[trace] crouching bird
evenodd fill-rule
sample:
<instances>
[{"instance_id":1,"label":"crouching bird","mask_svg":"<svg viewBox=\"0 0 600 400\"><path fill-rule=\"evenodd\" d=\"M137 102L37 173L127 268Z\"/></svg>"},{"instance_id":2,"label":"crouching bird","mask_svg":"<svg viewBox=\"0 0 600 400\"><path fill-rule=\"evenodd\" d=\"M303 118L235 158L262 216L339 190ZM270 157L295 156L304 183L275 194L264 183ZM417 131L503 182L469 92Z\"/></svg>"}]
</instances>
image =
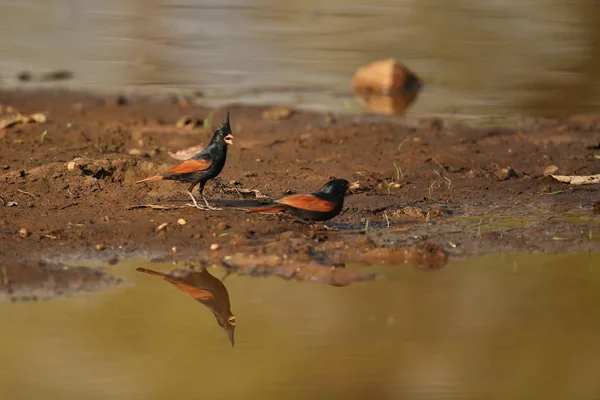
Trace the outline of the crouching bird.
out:
<instances>
[{"instance_id":1,"label":"crouching bird","mask_svg":"<svg viewBox=\"0 0 600 400\"><path fill-rule=\"evenodd\" d=\"M326 221L338 215L343 210L344 198L345 194L349 187L349 182L344 179L335 179L326 183L319 191L308 194L296 194L284 197L274 201L274 204L264 207L260 207L249 210L248 213L263 213L282 212L287 211L303 219L311 221Z\"/></svg>"},{"instance_id":2,"label":"crouching bird","mask_svg":"<svg viewBox=\"0 0 600 400\"><path fill-rule=\"evenodd\" d=\"M236 316L231 312L230 300L228 292L222 281L211 275L204 267L200 272L196 271L177 269L168 274L166 274L144 268L136 268L137 271L165 280L170 283L178 289L190 296L205 306L213 313L219 326L224 330L232 346L234 346L234 334L236 323Z\"/></svg>"},{"instance_id":3,"label":"crouching bird","mask_svg":"<svg viewBox=\"0 0 600 400\"><path fill-rule=\"evenodd\" d=\"M204 187L207 181L214 178L220 174L226 162L227 152L228 145L233 145L233 136L231 132L229 121L229 111L225 118L217 128L209 145L203 150L189 159L169 169L166 174L154 176L135 182L138 183L152 182L162 180L174 180L190 184L187 191L194 203L189 205L194 206L199 209L208 210L220 210L220 208L211 207L203 194ZM206 206L199 206L192 192L193 188L200 183L199 193Z\"/></svg>"}]
</instances>

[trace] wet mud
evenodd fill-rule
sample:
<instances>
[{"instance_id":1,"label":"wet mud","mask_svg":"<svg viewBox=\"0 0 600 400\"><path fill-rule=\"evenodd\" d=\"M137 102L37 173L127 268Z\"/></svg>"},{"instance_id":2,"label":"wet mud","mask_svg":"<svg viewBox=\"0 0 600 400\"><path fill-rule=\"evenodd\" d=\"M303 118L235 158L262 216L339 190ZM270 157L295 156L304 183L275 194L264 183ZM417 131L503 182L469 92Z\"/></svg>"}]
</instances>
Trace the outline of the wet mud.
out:
<instances>
[{"instance_id":1,"label":"wet mud","mask_svg":"<svg viewBox=\"0 0 600 400\"><path fill-rule=\"evenodd\" d=\"M321 113L236 105L215 109L194 106L184 100L165 97L101 97L79 93L55 91L1 91L1 119L8 122L0 131L0 265L33 264L43 262L75 264L80 260L115 263L124 258L141 257L157 260L189 260L230 266L234 256L238 272L247 273L253 257L277 256L279 275L291 279L290 270L301 266L329 268L360 264L397 266L408 263L423 268L442 268L448 259L500 252L587 252L600 250L600 223L598 185L570 186L547 177L549 169L561 175L591 175L598 172L600 153L600 120L588 116L563 120L533 120L516 127L476 127L431 118L412 125L397 117ZM165 171L189 154L189 147L208 145L213 130L229 109L235 141L222 174L206 185L205 196L222 211L203 211L187 206L186 184L168 181L136 185L136 181ZM326 225L309 225L286 215L247 215L246 210L287 194L314 191L333 176L353 181L353 194L347 197L345 211ZM341 283L326 273L321 280L330 284L348 284L344 274Z\"/></svg>"}]
</instances>

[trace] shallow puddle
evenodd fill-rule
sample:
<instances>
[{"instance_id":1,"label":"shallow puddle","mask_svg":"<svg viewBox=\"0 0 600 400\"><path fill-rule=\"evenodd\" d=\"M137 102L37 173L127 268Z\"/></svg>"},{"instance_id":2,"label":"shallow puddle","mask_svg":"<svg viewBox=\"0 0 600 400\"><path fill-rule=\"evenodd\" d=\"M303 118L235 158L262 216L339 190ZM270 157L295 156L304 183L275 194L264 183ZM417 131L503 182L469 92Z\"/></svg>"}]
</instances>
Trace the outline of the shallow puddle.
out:
<instances>
[{"instance_id":1,"label":"shallow puddle","mask_svg":"<svg viewBox=\"0 0 600 400\"><path fill-rule=\"evenodd\" d=\"M43 302L0 303L2 326L0 333L0 384L3 398L12 399L154 399L177 398L246 399L279 398L412 399L451 398L506 399L525 398L580 399L596 397L600 380L600 289L600 255L544 255L524 254L520 255L496 255L451 262L444 269L424 271L407 266L374 269L387 277L378 281L357 283L344 287L232 275L224 281L237 322L234 348L209 310L165 281L134 271L137 266L165 272L182 265L125 262L109 268L111 272L132 282L100 292ZM226 273L220 269L207 270L219 280Z\"/></svg>"}]
</instances>

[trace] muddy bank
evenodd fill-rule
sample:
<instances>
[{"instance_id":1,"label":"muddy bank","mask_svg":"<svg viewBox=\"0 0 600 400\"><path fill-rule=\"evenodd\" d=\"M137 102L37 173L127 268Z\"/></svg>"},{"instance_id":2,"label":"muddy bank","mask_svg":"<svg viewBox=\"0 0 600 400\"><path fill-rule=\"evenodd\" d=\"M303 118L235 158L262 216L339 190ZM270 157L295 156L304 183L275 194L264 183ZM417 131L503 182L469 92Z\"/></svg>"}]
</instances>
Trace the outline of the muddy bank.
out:
<instances>
[{"instance_id":1,"label":"muddy bank","mask_svg":"<svg viewBox=\"0 0 600 400\"><path fill-rule=\"evenodd\" d=\"M543 170L554 164L561 175L598 173L600 146L600 121L592 118L538 121L516 129L505 127L479 128L447 124L439 120L426 120L415 126L406 126L399 119L368 116L337 115L306 112L271 112L264 107L229 106L235 142L222 175L206 185L206 197L223 211L202 211L184 206L188 201L184 184L169 182L135 185L136 180L164 171L176 163L176 153L191 146L206 145L226 109L211 110L166 98L105 98L69 92L0 92L4 120L17 111L25 115L44 113L46 120L16 122L0 131L0 258L2 265L17 259L71 261L83 259L115 262L128 256L218 262L236 253L259 255L277 254L294 262L333 265L363 262L370 253L370 263L396 264L405 262L438 266L440 259L506 251L561 252L600 251L600 215L594 212L594 202L600 200L597 184L575 187L553 181ZM272 215L247 215L244 210L291 192L312 191L334 175L358 183L358 189L347 200L347 211L328 223L335 231L302 224L289 217ZM177 124L185 116L188 122Z\"/></svg>"}]
</instances>

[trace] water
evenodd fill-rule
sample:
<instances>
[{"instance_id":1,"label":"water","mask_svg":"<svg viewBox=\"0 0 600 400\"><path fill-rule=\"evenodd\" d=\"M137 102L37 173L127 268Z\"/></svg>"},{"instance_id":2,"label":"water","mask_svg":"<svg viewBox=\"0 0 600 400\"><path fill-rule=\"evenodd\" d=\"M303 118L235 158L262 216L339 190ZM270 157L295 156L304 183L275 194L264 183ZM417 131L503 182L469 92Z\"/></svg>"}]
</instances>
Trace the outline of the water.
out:
<instances>
[{"instance_id":1,"label":"water","mask_svg":"<svg viewBox=\"0 0 600 400\"><path fill-rule=\"evenodd\" d=\"M471 1L467 0L376 0L367 2L359 0L283 1L275 0L156 0L150 1L0 0L0 14L4 17L0 26L0 78L5 86L12 86L19 71L27 70L39 73L55 69L70 69L77 79L59 85L96 90L203 91L203 102L287 103L302 107L340 111L363 111L363 107L350 93L350 79L358 67L374 60L394 57L404 62L425 80L426 88L410 112L413 116L434 115L479 118L539 115L561 116L596 112L600 103L600 2L592 0L561 2L546 0Z\"/></svg>"},{"instance_id":2,"label":"water","mask_svg":"<svg viewBox=\"0 0 600 400\"><path fill-rule=\"evenodd\" d=\"M524 254L487 256L463 261L452 260L443 270L419 271L407 266L377 269L388 277L384 280L341 287L285 281L275 278L228 277L225 282L237 320L234 349L208 309L165 282L134 271L135 266L168 271L173 265L129 262L110 267L112 272L127 277L131 284L73 298L34 303L0 304L1 325L0 334L0 385L3 399L163 399L167 398L254 399L274 398L297 399L596 399L600 393L600 289L599 255L545 255ZM222 279L223 270L209 269L211 274Z\"/></svg>"}]
</instances>

